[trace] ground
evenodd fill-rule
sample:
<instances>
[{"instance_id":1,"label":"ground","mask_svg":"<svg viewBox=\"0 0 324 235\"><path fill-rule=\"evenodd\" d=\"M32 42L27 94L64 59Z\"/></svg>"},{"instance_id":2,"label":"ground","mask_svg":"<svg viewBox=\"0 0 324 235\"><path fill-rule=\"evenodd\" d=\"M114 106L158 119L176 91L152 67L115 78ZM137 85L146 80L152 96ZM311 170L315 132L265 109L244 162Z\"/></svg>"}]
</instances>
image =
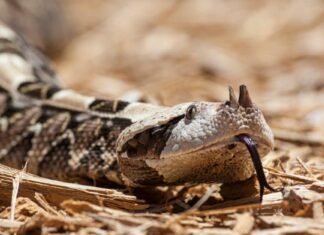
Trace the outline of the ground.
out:
<instances>
[{"instance_id":1,"label":"ground","mask_svg":"<svg viewBox=\"0 0 324 235\"><path fill-rule=\"evenodd\" d=\"M275 149L263 159L269 183L276 187L285 186L284 193L271 193L267 191L262 206L258 204L254 178L242 185L223 186L215 185L202 185L190 188L181 187L145 193L151 198L136 198L117 191L89 188L76 188L70 185L57 186L52 182L39 183L39 178L28 178L23 172L19 173L3 168L0 181L5 193L1 192L0 231L9 234L17 232L21 234L63 234L68 233L85 234L321 234L324 230L324 216L323 211L324 189L324 1L279 1L215 1L211 0L167 1L70 1L51 1L51 3L28 0L10 4L6 1L0 3L0 18L17 28L51 58L64 85L84 93L109 98L116 98L140 92L150 102L168 105L194 100L218 101L227 99L229 84L237 90L239 84L246 84L254 101L263 111L275 135ZM11 202L13 177L20 183L14 220L6 220L12 211ZM198 208L201 197L205 203ZM49 191L52 196L46 197Z\"/></svg>"}]
</instances>

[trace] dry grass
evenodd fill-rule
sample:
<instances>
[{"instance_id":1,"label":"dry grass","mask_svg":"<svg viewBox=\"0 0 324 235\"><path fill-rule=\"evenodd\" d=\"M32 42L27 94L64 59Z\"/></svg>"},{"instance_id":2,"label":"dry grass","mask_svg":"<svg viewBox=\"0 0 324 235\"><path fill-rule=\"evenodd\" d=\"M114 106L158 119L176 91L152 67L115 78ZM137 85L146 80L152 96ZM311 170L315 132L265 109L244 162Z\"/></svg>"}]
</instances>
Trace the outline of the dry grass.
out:
<instances>
[{"instance_id":1,"label":"dry grass","mask_svg":"<svg viewBox=\"0 0 324 235\"><path fill-rule=\"evenodd\" d=\"M227 98L227 85L236 87L243 83L248 86L253 99L262 109L275 134L276 149L263 159L269 183L274 186L286 186L283 193L266 193L262 205L257 204L257 188L253 179L245 184L228 186L202 185L190 188L182 187L135 193L143 200L116 190L93 188L50 181L22 173L15 210L10 206L13 180L17 172L4 167L0 168L1 232L9 234L63 234L67 233L82 234L316 234L322 234L324 230L323 202L324 198L324 7L323 1L251 1L139 1L127 2L98 0L92 5L87 1L58 1L64 8L63 14L73 31L68 44L55 58L58 70L62 77L63 83L78 90L106 97L120 97L134 89L142 92L149 101L169 105L190 100L223 100ZM31 31L34 36L38 32L40 38L50 30L58 30L54 26ZM211 196L197 209L203 196ZM14 221L10 220L10 211L15 211ZM66 38L56 39L55 43L66 42Z\"/></svg>"}]
</instances>

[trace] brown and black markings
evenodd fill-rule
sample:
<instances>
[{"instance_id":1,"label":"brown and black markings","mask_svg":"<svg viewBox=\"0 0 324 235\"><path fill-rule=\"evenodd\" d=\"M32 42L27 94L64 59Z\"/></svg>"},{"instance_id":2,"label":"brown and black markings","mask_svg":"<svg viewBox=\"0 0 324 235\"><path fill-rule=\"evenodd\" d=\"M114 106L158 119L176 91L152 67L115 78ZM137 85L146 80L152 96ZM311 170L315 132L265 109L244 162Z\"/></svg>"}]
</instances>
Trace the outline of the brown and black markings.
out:
<instances>
[{"instance_id":1,"label":"brown and black markings","mask_svg":"<svg viewBox=\"0 0 324 235\"><path fill-rule=\"evenodd\" d=\"M31 47L22 39L0 22L0 87L0 101L2 105L0 111L0 162L21 168L25 161L29 161L31 171L42 176L69 181L82 181L82 179L105 180L131 186L138 186L191 183L218 182L229 182L243 180L252 175L255 169L259 180L262 198L264 187L273 190L266 182L257 148L265 156L273 147L273 136L270 128L266 123L261 112L252 102L245 86L240 86L240 96L238 101L230 87L230 100L223 103L214 103L201 101L181 104L171 107L165 107L140 103L131 104L127 102L104 100L82 95L72 90L61 89L52 70L43 56ZM244 170L231 174L231 168L240 164L248 158L248 151L252 157L254 168L249 164L244 166ZM245 146L244 151L233 158L234 152L227 149L234 143ZM258 140L259 146L253 141ZM231 159L231 163L225 159Z\"/></svg>"},{"instance_id":2,"label":"brown and black markings","mask_svg":"<svg viewBox=\"0 0 324 235\"><path fill-rule=\"evenodd\" d=\"M180 116L175 118L169 122L163 125L157 127L151 128L143 132L136 135L131 139L127 143L122 150L127 152L127 157L119 157L120 166L121 170L126 178L133 180L127 183L134 186L139 185L144 185L148 186L153 185L161 185L165 184L163 177L154 169L148 166L146 162L147 159L159 159L162 151L167 141L170 136L173 129L176 125L178 121L184 118L184 114Z\"/></svg>"},{"instance_id":3,"label":"brown and black markings","mask_svg":"<svg viewBox=\"0 0 324 235\"><path fill-rule=\"evenodd\" d=\"M119 134L124 128L132 123L129 119L115 117L109 118L100 117L97 113L114 113L120 111L126 107L129 103L104 100L100 100L90 97L79 95L78 105L83 108L74 110L70 107L62 107L51 100L56 94L61 103L75 102L75 94L65 95L69 93L59 87L55 74L44 56L36 50L29 46L24 39L5 28L0 34L0 57L4 66L15 66L12 70L17 69L18 80L5 70L0 82L5 88L0 87L0 100L1 104L0 115L1 130L0 135L0 162L20 169L28 159L30 172L48 177L71 181L75 178L89 178L96 179L108 175L113 175L116 181L116 174L108 173L111 165L116 171L116 154L114 150L114 145ZM18 104L13 96L17 97L23 101Z\"/></svg>"},{"instance_id":4,"label":"brown and black markings","mask_svg":"<svg viewBox=\"0 0 324 235\"><path fill-rule=\"evenodd\" d=\"M21 168L28 159L28 171L43 176L69 181L79 181L84 178L97 179L107 177L120 183L120 175L116 171L117 167L115 145L117 137L124 128L132 123L130 119L114 117L108 118L100 116L100 113L106 114L120 112L130 103L122 101L113 101L84 96L60 88L56 79L55 74L43 56L31 47L20 37L4 38L0 36L0 57L4 59L3 62L11 66L11 61L16 60L24 73L29 69L30 73L24 74L25 78L19 75L19 80L6 73L2 75L5 79L1 80L6 88L0 87L0 100L1 104L0 117L1 130L0 135L0 162L16 168ZM24 102L17 103L11 96L17 97ZM73 104L77 103L75 110L73 105L69 106L69 102ZM114 168L110 173L110 166Z\"/></svg>"},{"instance_id":5,"label":"brown and black markings","mask_svg":"<svg viewBox=\"0 0 324 235\"><path fill-rule=\"evenodd\" d=\"M114 150L114 145L119 133L132 122L120 122L114 119L99 118L95 116L70 111L69 113L61 113L55 114L66 116L62 120L61 130L52 136L54 141L47 141L48 150L38 161L38 174L67 181L80 181L84 182L85 179L92 179L97 181L110 175L110 171L116 171L112 168L117 160L117 156ZM56 122L57 118L54 116L46 122ZM44 130L44 136L49 130ZM34 140L42 141L40 138ZM53 125L53 129L58 130ZM120 183L120 178L119 181L114 183ZM55 125L61 125L57 123ZM50 168L45 166L51 166Z\"/></svg>"},{"instance_id":6,"label":"brown and black markings","mask_svg":"<svg viewBox=\"0 0 324 235\"><path fill-rule=\"evenodd\" d=\"M6 103L6 109L1 116L1 123L8 122L1 125L6 127L0 131L0 162L20 169L28 159L28 171L43 176L69 181L79 181L87 178L95 180L111 175L110 171L112 166L115 177L116 163L116 153L114 150L114 145L119 134L124 128L131 124L129 120L114 118L100 118L94 115L50 106L36 106L20 108L20 109L14 107L12 102Z\"/></svg>"},{"instance_id":7,"label":"brown and black markings","mask_svg":"<svg viewBox=\"0 0 324 235\"><path fill-rule=\"evenodd\" d=\"M94 111L108 113L115 113L120 111L126 108L129 104L129 102L122 101L118 100L114 100L112 101L108 100L96 99L89 105L89 109Z\"/></svg>"}]
</instances>

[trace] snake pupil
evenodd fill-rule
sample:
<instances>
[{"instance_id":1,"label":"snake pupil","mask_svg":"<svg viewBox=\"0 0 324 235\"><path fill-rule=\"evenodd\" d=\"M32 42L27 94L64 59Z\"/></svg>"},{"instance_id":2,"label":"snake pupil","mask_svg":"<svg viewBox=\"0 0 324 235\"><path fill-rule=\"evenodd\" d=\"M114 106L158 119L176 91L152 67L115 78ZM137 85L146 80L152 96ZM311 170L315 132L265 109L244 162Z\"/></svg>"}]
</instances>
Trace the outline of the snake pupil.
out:
<instances>
[{"instance_id":1,"label":"snake pupil","mask_svg":"<svg viewBox=\"0 0 324 235\"><path fill-rule=\"evenodd\" d=\"M192 120L194 117L197 111L197 109L195 105L191 105L187 108L186 112L186 115L185 116L187 120Z\"/></svg>"}]
</instances>

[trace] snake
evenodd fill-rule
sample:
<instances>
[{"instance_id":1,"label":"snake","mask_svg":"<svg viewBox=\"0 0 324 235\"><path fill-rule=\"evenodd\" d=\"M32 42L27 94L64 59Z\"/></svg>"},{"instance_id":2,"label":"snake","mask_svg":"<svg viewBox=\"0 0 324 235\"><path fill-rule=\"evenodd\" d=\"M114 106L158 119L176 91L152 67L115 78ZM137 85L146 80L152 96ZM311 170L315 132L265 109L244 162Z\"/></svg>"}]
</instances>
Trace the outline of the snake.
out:
<instances>
[{"instance_id":1,"label":"snake","mask_svg":"<svg viewBox=\"0 0 324 235\"><path fill-rule=\"evenodd\" d=\"M170 107L142 102L133 102L103 99L81 94L71 89L63 89L56 74L47 58L11 28L0 22L0 163L16 168L21 168L27 162L28 172L44 177L63 181L84 183L99 182L109 187L119 185L133 188L208 183L234 183L247 180L256 174L260 187L260 195L261 201L265 188L275 191L267 182L261 160L265 156L274 148L274 136L261 111L252 100L245 85L239 86L239 97L237 98L233 88L229 86L229 98L222 102L195 101L178 104Z\"/></svg>"}]
</instances>

